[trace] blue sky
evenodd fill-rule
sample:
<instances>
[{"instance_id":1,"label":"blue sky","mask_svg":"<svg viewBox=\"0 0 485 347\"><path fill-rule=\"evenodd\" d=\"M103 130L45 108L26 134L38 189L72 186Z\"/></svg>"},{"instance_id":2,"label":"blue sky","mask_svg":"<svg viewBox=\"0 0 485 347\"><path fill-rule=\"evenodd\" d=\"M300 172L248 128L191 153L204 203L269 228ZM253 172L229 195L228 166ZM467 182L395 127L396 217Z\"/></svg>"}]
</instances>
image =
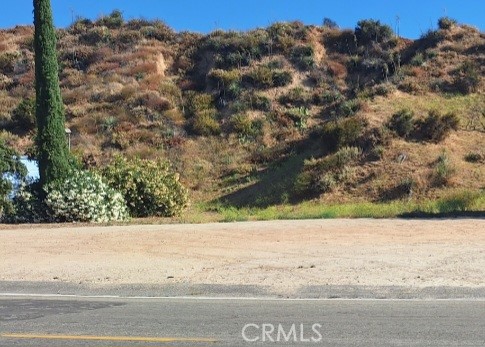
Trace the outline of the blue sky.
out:
<instances>
[{"instance_id":1,"label":"blue sky","mask_svg":"<svg viewBox=\"0 0 485 347\"><path fill-rule=\"evenodd\" d=\"M108 14L114 9L121 9L126 19L143 17L149 19L159 18L178 31L186 30L206 33L218 29L244 30L257 27L263 27L277 21L300 20L307 24L321 24L324 17L329 17L345 28L353 28L358 20L371 18L378 19L396 29L396 19L399 15L399 25L401 37L416 38L429 29L436 27L437 18L447 15L463 23L470 24L484 30L485 26L485 0L479 0L367 0L358 1L344 0L331 1L319 0L116 0L51 0L53 6L56 25L62 27L68 26L74 17L79 16L95 19L101 15ZM7 28L12 26L32 23L32 0L9 0L3 2L0 14L0 28Z\"/></svg>"}]
</instances>

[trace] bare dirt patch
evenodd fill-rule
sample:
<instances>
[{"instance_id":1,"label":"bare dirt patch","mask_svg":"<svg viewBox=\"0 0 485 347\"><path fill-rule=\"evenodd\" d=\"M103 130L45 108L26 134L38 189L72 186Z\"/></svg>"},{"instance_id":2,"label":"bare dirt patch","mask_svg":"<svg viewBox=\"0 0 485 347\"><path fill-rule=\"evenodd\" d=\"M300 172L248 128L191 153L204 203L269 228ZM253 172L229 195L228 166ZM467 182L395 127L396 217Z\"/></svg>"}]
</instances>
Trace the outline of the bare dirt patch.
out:
<instances>
[{"instance_id":1,"label":"bare dirt patch","mask_svg":"<svg viewBox=\"0 0 485 347\"><path fill-rule=\"evenodd\" d=\"M485 220L475 219L447 220L318 220L253 222L222 224L93 227L17 228L0 230L0 281L58 281L97 286L107 284L183 284L256 285L267 286L277 293L292 293L305 286L319 285L411 286L421 288L432 286L452 286L476 288L485 287Z\"/></svg>"}]
</instances>

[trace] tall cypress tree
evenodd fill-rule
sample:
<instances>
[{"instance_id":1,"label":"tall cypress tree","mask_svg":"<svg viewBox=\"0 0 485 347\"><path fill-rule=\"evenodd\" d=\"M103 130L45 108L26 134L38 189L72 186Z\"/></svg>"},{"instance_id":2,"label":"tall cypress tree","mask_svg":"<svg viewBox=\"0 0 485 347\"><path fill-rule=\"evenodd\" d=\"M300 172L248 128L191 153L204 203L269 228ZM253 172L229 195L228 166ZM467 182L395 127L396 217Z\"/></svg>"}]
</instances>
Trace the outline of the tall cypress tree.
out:
<instances>
[{"instance_id":1,"label":"tall cypress tree","mask_svg":"<svg viewBox=\"0 0 485 347\"><path fill-rule=\"evenodd\" d=\"M37 140L40 180L42 186L52 181L66 177L70 167L69 154L65 131L65 118L59 83L57 55L56 50L56 34L53 22L50 0L33 0L35 33L34 43L35 49L36 104L36 116L38 129Z\"/></svg>"}]
</instances>

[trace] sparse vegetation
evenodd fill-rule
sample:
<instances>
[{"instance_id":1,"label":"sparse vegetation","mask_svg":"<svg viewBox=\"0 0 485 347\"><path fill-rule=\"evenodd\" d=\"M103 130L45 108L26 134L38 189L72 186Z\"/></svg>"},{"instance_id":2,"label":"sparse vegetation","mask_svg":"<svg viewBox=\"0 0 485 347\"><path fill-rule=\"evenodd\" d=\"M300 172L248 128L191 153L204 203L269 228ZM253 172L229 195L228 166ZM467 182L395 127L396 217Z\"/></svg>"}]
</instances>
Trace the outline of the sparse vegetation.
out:
<instances>
[{"instance_id":1,"label":"sparse vegetation","mask_svg":"<svg viewBox=\"0 0 485 347\"><path fill-rule=\"evenodd\" d=\"M163 22L143 19L124 20L121 12L116 11L95 20L79 18L66 30L59 31L58 41L60 87L63 95L68 126L72 131L72 148L78 158L90 158L89 166L99 170L119 155L129 158L169 158L195 202L222 201L227 204L215 219L282 217L284 213L295 216L335 216L396 215L414 210L439 212L446 209L426 200L464 189L475 192L483 188L482 157L479 149L483 140L485 100L482 91L484 83L480 67L484 42L483 33L448 18L439 19L438 28L413 41L397 37L388 26L374 20L360 20L354 30L340 30L333 20L325 19L323 26L307 26L300 22L280 23L247 32L227 32L217 30L207 35L174 31ZM0 138L20 153L37 153L33 144L37 132L30 111L35 76L33 28L21 27L0 32L0 48ZM334 203L361 201L386 201L393 206L368 204L346 204L340 210ZM303 201L311 198L329 209L310 207ZM439 157L445 147L448 159L430 163L429 158ZM31 196L45 193L28 186ZM30 203L17 201L35 211L33 197ZM296 203L293 215L286 202ZM240 206L258 206L258 210L247 210ZM472 210L482 206L474 200ZM291 191L300 184L300 194ZM261 208L277 203L279 208Z\"/></svg>"}]
</instances>

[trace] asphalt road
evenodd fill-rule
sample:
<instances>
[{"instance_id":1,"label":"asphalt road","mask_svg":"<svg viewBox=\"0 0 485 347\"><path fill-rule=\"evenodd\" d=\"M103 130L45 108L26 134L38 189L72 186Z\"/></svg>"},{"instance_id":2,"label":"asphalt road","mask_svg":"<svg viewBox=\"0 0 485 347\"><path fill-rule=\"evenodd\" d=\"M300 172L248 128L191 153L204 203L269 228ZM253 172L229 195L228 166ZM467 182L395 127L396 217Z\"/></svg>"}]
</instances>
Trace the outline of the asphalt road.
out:
<instances>
[{"instance_id":1,"label":"asphalt road","mask_svg":"<svg viewBox=\"0 0 485 347\"><path fill-rule=\"evenodd\" d=\"M25 346L48 347L89 346L105 347L152 346L283 346L289 345L344 346L485 346L485 301L481 299L439 300L299 300L258 299L144 298L45 297L1 296L0 301L0 347Z\"/></svg>"}]
</instances>

